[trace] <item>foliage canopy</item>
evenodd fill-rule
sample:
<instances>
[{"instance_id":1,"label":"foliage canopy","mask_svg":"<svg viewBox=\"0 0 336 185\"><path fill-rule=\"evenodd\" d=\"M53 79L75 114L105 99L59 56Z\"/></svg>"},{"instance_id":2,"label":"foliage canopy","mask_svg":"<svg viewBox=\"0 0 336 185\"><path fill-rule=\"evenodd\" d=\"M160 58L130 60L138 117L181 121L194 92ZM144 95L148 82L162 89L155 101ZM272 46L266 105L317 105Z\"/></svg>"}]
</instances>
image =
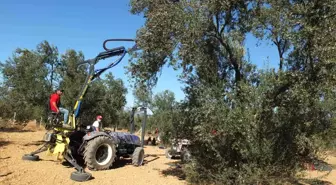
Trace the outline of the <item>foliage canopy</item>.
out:
<instances>
[{"instance_id":1,"label":"foliage canopy","mask_svg":"<svg viewBox=\"0 0 336 185\"><path fill-rule=\"evenodd\" d=\"M133 75L135 83L155 85L160 71L166 63L177 69L182 69L181 79L187 85L185 91L187 98L180 106L174 119L175 129L185 133L179 137L189 138L194 145L191 149L194 160L187 170L189 181L194 183L211 182L218 184L250 184L260 183L265 184L274 183L294 176L303 162L317 157L320 147L333 137L335 123L333 118L335 101L334 85L335 81L335 33L336 21L335 16L336 0L313 1L259 0L242 1L218 0L195 1L179 0L131 0L131 13L143 15L146 21L144 26L137 31L138 44L141 50L133 53L129 68ZM252 34L258 38L269 41L275 45L280 58L278 70L260 70L245 58L246 54L244 43L247 34Z\"/></svg>"}]
</instances>

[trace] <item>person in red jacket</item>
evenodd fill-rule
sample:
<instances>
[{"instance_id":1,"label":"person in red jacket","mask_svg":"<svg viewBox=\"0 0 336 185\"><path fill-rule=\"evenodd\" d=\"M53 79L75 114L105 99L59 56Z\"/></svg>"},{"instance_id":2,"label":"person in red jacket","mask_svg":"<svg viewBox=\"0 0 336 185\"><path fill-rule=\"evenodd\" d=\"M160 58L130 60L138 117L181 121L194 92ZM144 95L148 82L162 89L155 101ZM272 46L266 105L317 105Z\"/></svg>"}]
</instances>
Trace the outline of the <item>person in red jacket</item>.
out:
<instances>
[{"instance_id":1,"label":"person in red jacket","mask_svg":"<svg viewBox=\"0 0 336 185\"><path fill-rule=\"evenodd\" d=\"M51 111L57 113L62 113L64 117L64 124L69 124L68 123L68 117L69 111L66 109L62 107L60 107L60 97L63 93L63 90L57 89L56 92L51 95L50 98L49 102L50 108ZM68 125L64 125L66 126Z\"/></svg>"}]
</instances>

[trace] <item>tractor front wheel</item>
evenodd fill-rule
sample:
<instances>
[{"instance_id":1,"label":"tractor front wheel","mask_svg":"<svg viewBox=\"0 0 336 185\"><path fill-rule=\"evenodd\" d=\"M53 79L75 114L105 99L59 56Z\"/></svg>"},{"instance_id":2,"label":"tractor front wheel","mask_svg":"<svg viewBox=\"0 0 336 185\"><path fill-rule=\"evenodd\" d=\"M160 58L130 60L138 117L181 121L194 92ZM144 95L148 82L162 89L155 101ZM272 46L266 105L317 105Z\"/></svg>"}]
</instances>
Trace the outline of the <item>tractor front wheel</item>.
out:
<instances>
[{"instance_id":1,"label":"tractor front wheel","mask_svg":"<svg viewBox=\"0 0 336 185\"><path fill-rule=\"evenodd\" d=\"M112 140L108 137L104 136L99 136L89 141L86 147L85 146L84 157L85 163L91 171L92 170L105 170L110 168L116 157L116 150L115 145Z\"/></svg>"},{"instance_id":2,"label":"tractor front wheel","mask_svg":"<svg viewBox=\"0 0 336 185\"><path fill-rule=\"evenodd\" d=\"M141 166L143 164L144 158L144 149L141 147L136 147L132 155L132 164L135 166Z\"/></svg>"}]
</instances>

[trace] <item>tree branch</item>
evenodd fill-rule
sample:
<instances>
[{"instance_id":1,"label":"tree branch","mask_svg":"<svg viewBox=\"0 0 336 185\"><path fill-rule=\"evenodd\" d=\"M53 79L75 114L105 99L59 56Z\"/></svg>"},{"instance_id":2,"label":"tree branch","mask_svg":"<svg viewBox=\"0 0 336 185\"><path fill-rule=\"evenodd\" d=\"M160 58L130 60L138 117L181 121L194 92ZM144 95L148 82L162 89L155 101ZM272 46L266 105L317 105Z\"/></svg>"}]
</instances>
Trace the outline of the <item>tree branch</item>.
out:
<instances>
[{"instance_id":1,"label":"tree branch","mask_svg":"<svg viewBox=\"0 0 336 185\"><path fill-rule=\"evenodd\" d=\"M209 35L215 37L226 50L229 54L229 61L232 65L234 67L235 73L235 81L238 82L241 80L241 73L239 69L239 65L236 58L233 53L232 50L228 44L224 42L221 36L217 35L213 36L214 35Z\"/></svg>"},{"instance_id":2,"label":"tree branch","mask_svg":"<svg viewBox=\"0 0 336 185\"><path fill-rule=\"evenodd\" d=\"M219 16L217 12L216 17L216 31L219 32Z\"/></svg>"}]
</instances>

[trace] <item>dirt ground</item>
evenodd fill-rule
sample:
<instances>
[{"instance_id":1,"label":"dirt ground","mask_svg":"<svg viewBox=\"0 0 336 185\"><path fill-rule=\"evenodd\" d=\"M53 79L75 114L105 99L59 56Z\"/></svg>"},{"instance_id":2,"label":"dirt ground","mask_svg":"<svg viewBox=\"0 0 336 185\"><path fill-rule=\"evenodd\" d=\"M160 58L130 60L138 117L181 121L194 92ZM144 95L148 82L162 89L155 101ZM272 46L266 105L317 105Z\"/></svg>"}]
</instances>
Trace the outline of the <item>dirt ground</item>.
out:
<instances>
[{"instance_id":1,"label":"dirt ground","mask_svg":"<svg viewBox=\"0 0 336 185\"><path fill-rule=\"evenodd\" d=\"M304 175L299 182L302 184L307 185L329 185L336 184L336 153L334 152L329 152L329 153L325 161L324 162L333 170L329 171L328 170L330 169L322 170L318 170L310 169L302 173L304 174L301 175ZM312 168L311 165L310 168Z\"/></svg>"},{"instance_id":2,"label":"dirt ground","mask_svg":"<svg viewBox=\"0 0 336 185\"><path fill-rule=\"evenodd\" d=\"M92 185L99 184L115 184L122 185L126 184L147 185L178 185L187 184L185 180L179 160L170 160L165 157L164 153L164 149L161 149L157 146L145 146L145 154L150 155L145 158L145 164L140 167L135 167L130 164L131 160L122 160L121 162L115 163L112 169L104 171L92 171L85 169L94 176L90 181L84 182L77 182L70 180L70 175L75 169L57 162L55 156L46 156L43 152L39 155L41 160L36 162L26 161L21 159L23 155L35 150L41 145L43 136L46 131L42 128L36 128L35 124L30 123L24 128L15 127L7 128L0 128L0 184L9 185L18 185L25 184L30 185L41 184L45 185L52 184L72 185L77 184L88 184ZM329 172L322 172L315 170L307 170L305 178L300 181L300 184L336 184L336 169ZM334 153L328 156L327 162L334 168L336 168L336 154Z\"/></svg>"},{"instance_id":3,"label":"dirt ground","mask_svg":"<svg viewBox=\"0 0 336 185\"><path fill-rule=\"evenodd\" d=\"M110 184L127 185L131 184L142 185L175 185L186 184L183 175L182 170L180 165L178 165L179 160L170 160L165 157L164 153L164 149L161 149L157 146L145 146L145 154L150 154L145 159L145 164L139 167L135 167L130 164L131 160L122 160L122 162L116 163L112 169L104 171L92 171L85 169L94 176L90 181L84 182L77 182L70 180L70 173L76 170L72 167L66 166L56 161L56 156L46 156L43 152L39 155L41 160L35 162L29 161L25 161L21 159L24 154L34 151L40 146L45 131L42 129L38 129L30 124L24 128L0 128L0 184L9 185L18 185L25 184L29 185L42 184L40 185L59 184L65 185L72 184L88 184L92 185L99 184Z\"/></svg>"}]
</instances>

